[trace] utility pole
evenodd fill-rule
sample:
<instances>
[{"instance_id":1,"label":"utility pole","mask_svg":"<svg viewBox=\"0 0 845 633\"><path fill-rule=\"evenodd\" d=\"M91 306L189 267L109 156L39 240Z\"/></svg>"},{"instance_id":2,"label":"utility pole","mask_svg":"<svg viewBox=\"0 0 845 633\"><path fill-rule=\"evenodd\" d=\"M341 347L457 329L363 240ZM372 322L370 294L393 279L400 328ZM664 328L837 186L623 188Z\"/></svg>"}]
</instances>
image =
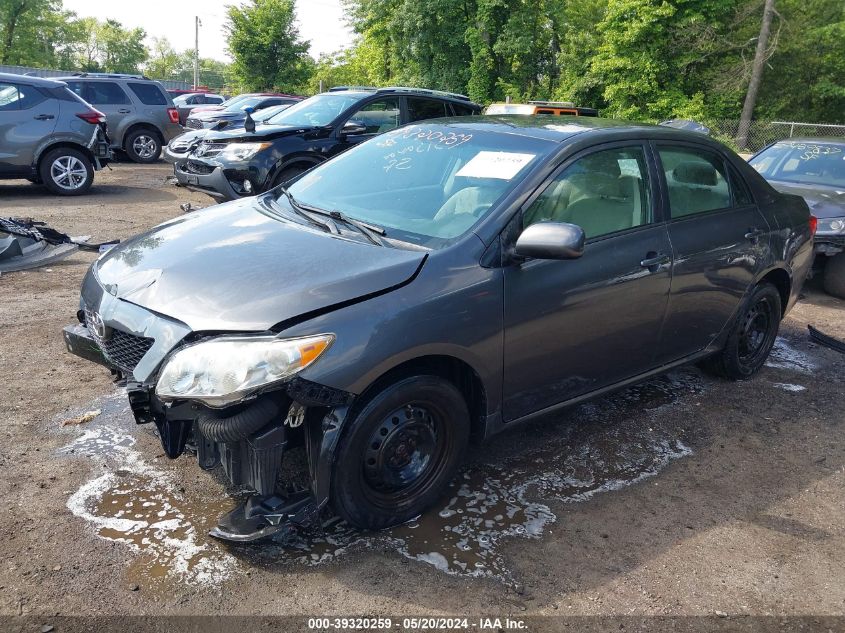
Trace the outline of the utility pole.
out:
<instances>
[{"instance_id":1,"label":"utility pole","mask_svg":"<svg viewBox=\"0 0 845 633\"><path fill-rule=\"evenodd\" d=\"M199 50L198 39L199 27L201 26L201 22L199 16L195 16L195 39L194 72L194 76L193 87L195 91L199 85Z\"/></svg>"}]
</instances>

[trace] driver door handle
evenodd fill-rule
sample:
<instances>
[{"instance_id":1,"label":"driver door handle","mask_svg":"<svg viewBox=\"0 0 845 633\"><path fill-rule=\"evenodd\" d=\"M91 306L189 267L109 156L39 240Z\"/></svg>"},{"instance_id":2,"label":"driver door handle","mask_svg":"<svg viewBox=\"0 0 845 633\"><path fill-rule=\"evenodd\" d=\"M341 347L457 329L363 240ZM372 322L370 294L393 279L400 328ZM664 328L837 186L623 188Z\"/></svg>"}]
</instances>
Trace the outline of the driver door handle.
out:
<instances>
[{"instance_id":1,"label":"driver door handle","mask_svg":"<svg viewBox=\"0 0 845 633\"><path fill-rule=\"evenodd\" d=\"M54 115L44 114L40 114L33 117L35 118L33 119L41 121L50 120L55 118Z\"/></svg>"},{"instance_id":2,"label":"driver door handle","mask_svg":"<svg viewBox=\"0 0 845 633\"><path fill-rule=\"evenodd\" d=\"M131 110L129 109L120 109L119 108L118 113L123 114L127 114L131 113Z\"/></svg>"},{"instance_id":3,"label":"driver door handle","mask_svg":"<svg viewBox=\"0 0 845 633\"><path fill-rule=\"evenodd\" d=\"M640 262L640 266L648 269L654 272L662 265L670 263L670 259L669 255L663 253L649 252L644 259Z\"/></svg>"}]
</instances>

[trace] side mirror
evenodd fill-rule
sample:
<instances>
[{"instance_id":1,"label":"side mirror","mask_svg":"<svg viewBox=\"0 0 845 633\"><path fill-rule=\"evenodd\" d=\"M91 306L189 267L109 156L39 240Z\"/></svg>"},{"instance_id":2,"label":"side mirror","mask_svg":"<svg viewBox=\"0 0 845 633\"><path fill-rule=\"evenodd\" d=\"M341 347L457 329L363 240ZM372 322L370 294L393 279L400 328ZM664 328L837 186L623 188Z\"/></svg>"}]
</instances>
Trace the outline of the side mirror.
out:
<instances>
[{"instance_id":1,"label":"side mirror","mask_svg":"<svg viewBox=\"0 0 845 633\"><path fill-rule=\"evenodd\" d=\"M341 130L341 136L357 135L366 134L367 130L366 126L365 126L360 123L351 120L346 122L343 126Z\"/></svg>"},{"instance_id":2,"label":"side mirror","mask_svg":"<svg viewBox=\"0 0 845 633\"><path fill-rule=\"evenodd\" d=\"M541 222L529 226L519 236L514 247L514 254L523 257L558 260L579 258L583 254L585 245L585 235L583 229L577 225L566 223Z\"/></svg>"}]
</instances>

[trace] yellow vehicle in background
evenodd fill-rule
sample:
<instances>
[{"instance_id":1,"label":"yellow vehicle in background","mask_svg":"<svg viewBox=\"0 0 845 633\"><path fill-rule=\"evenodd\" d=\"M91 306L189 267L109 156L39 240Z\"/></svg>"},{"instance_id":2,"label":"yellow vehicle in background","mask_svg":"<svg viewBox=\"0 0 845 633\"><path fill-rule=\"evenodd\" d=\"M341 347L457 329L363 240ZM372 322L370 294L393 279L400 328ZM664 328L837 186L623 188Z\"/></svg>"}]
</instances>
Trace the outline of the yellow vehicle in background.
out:
<instances>
[{"instance_id":1,"label":"yellow vehicle in background","mask_svg":"<svg viewBox=\"0 0 845 633\"><path fill-rule=\"evenodd\" d=\"M580 116L598 116L598 110L593 108L579 107L572 102L548 101L530 101L526 104L508 103L494 103L488 106L484 113L490 115L512 114L535 115L557 115Z\"/></svg>"}]
</instances>

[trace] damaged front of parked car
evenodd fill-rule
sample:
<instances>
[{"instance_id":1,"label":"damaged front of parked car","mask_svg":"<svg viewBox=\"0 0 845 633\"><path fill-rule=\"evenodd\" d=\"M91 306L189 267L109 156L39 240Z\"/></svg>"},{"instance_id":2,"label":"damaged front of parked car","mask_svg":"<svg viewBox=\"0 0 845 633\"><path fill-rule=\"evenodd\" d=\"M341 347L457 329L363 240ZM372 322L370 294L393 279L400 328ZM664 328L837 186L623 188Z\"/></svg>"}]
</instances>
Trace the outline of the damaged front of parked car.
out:
<instances>
[{"instance_id":1,"label":"damaged front of parked car","mask_svg":"<svg viewBox=\"0 0 845 633\"><path fill-rule=\"evenodd\" d=\"M126 386L136 422L155 424L166 454L173 459L190 449L204 469L222 468L232 484L253 489L250 499L222 518L212 534L235 542L253 540L311 523L327 505L354 527L376 530L408 521L434 505L461 465L470 436L486 437L511 425L710 356L713 370L731 378L750 378L766 361L782 317L795 302L812 258L812 230L807 206L800 198L778 194L737 155L700 134L585 117L574 119L512 116L433 120L386 132L310 169L285 187L173 219L102 254L84 278L78 324L64 329L69 351L111 368Z\"/></svg>"}]
</instances>

